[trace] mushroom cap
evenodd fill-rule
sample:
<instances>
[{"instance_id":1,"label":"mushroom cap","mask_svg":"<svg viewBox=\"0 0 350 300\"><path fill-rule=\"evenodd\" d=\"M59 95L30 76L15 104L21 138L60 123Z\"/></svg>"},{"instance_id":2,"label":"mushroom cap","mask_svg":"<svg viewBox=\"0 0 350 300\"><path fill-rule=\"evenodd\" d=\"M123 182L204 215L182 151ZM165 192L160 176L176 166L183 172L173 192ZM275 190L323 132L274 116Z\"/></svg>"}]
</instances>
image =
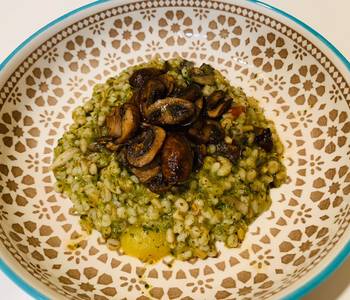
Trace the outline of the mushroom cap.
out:
<instances>
[{"instance_id":1,"label":"mushroom cap","mask_svg":"<svg viewBox=\"0 0 350 300\"><path fill-rule=\"evenodd\" d=\"M132 75L130 76L129 81L130 85L134 88L141 88L147 81L153 77L155 77L164 73L166 71L162 69L155 68L149 67L151 68L144 68L134 71Z\"/></svg>"},{"instance_id":2,"label":"mushroom cap","mask_svg":"<svg viewBox=\"0 0 350 300\"><path fill-rule=\"evenodd\" d=\"M224 132L219 122L212 120L205 120L204 122L202 121L197 122L190 128L189 129L187 133L189 137L190 140L197 144L209 144L207 143L216 144L220 142L220 141L224 139Z\"/></svg>"},{"instance_id":3,"label":"mushroom cap","mask_svg":"<svg viewBox=\"0 0 350 300\"><path fill-rule=\"evenodd\" d=\"M168 185L164 180L162 173L158 173L157 176L153 177L150 181L147 182L147 186L151 191L155 193L160 194L167 192L171 187L171 185Z\"/></svg>"},{"instance_id":4,"label":"mushroom cap","mask_svg":"<svg viewBox=\"0 0 350 300\"><path fill-rule=\"evenodd\" d=\"M131 141L127 147L126 157L129 164L135 167L142 167L152 162L155 157L160 150L162 146L166 136L166 132L161 127L144 124L142 132L138 135Z\"/></svg>"},{"instance_id":5,"label":"mushroom cap","mask_svg":"<svg viewBox=\"0 0 350 300\"><path fill-rule=\"evenodd\" d=\"M172 185L174 184L183 182L187 180L191 174L193 162L193 153L189 142L186 137L180 134L176 133L172 133L167 136L164 143L161 155L162 173L166 182Z\"/></svg>"},{"instance_id":6,"label":"mushroom cap","mask_svg":"<svg viewBox=\"0 0 350 300\"><path fill-rule=\"evenodd\" d=\"M124 113L122 119L121 126L122 128L121 133L122 133L120 137L115 141L115 143L120 144L125 142L129 139L135 134L139 127L140 121L140 115L138 107L132 104L124 104L123 107L123 111Z\"/></svg>"},{"instance_id":7,"label":"mushroom cap","mask_svg":"<svg viewBox=\"0 0 350 300\"><path fill-rule=\"evenodd\" d=\"M207 107L207 113L208 117L212 118L216 118L220 117L231 107L232 103L232 98L228 97L227 96L225 92L221 90L217 90L207 97L206 101Z\"/></svg>"},{"instance_id":8,"label":"mushroom cap","mask_svg":"<svg viewBox=\"0 0 350 300\"><path fill-rule=\"evenodd\" d=\"M117 144L120 144L125 142L129 139L135 134L139 127L140 121L140 116L139 109L134 105L130 103L126 103L121 106L114 108L109 116L107 116L106 121L109 133L109 136L116 138L114 142Z\"/></svg>"},{"instance_id":9,"label":"mushroom cap","mask_svg":"<svg viewBox=\"0 0 350 300\"><path fill-rule=\"evenodd\" d=\"M161 171L161 169L160 160L155 158L151 163L140 168L132 167L131 166L131 171L134 175L138 177L139 180L143 183L149 182L152 178L156 177Z\"/></svg>"},{"instance_id":10,"label":"mushroom cap","mask_svg":"<svg viewBox=\"0 0 350 300\"><path fill-rule=\"evenodd\" d=\"M189 85L181 91L180 92L178 97L193 102L202 97L203 94L200 86L192 83L192 84Z\"/></svg>"},{"instance_id":11,"label":"mushroom cap","mask_svg":"<svg viewBox=\"0 0 350 300\"><path fill-rule=\"evenodd\" d=\"M111 112L111 114L106 117L106 123L108 130L109 137L110 136L116 138L120 137L122 133L122 128L121 124L122 120L122 111L120 106L116 107L114 107Z\"/></svg>"},{"instance_id":12,"label":"mushroom cap","mask_svg":"<svg viewBox=\"0 0 350 300\"><path fill-rule=\"evenodd\" d=\"M272 135L270 128L255 128L255 139L254 141L256 144L267 152L271 152L273 148L273 144Z\"/></svg>"},{"instance_id":13,"label":"mushroom cap","mask_svg":"<svg viewBox=\"0 0 350 300\"><path fill-rule=\"evenodd\" d=\"M228 144L223 141L216 145L216 155L221 155L225 157L231 161L233 163L235 163L239 158L241 154L241 150L237 145L233 144Z\"/></svg>"},{"instance_id":14,"label":"mushroom cap","mask_svg":"<svg viewBox=\"0 0 350 300\"><path fill-rule=\"evenodd\" d=\"M171 97L169 97L162 99L158 100L148 107L146 111L145 116L148 121L153 124L164 125L179 125L188 123L192 118L195 113L196 109L194 103L184 99Z\"/></svg>"}]
</instances>

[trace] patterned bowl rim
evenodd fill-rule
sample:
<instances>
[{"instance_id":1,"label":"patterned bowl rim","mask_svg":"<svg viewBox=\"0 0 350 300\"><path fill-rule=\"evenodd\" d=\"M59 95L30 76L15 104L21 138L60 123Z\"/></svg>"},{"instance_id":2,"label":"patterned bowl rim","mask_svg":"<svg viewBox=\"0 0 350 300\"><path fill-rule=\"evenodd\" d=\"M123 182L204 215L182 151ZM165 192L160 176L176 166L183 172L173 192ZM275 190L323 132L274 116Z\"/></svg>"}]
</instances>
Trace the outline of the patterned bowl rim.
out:
<instances>
[{"instance_id":1,"label":"patterned bowl rim","mask_svg":"<svg viewBox=\"0 0 350 300\"><path fill-rule=\"evenodd\" d=\"M338 254L318 273L297 289L282 298L285 300L299 299L308 293L329 277L347 258L350 254L350 241L348 241ZM350 72L350 62L345 57L334 45L318 32L297 18L273 6L258 0L248 0L246 1L265 8L286 18L299 25L314 36L330 49ZM53 20L35 32L26 39L9 54L0 65L0 72L10 62L13 57L35 38L55 25L76 14L94 6L111 1L112 0L97 0L73 10ZM0 270L19 287L28 294L35 299L44 300L48 300L48 298L24 280L14 271L0 258Z\"/></svg>"}]
</instances>

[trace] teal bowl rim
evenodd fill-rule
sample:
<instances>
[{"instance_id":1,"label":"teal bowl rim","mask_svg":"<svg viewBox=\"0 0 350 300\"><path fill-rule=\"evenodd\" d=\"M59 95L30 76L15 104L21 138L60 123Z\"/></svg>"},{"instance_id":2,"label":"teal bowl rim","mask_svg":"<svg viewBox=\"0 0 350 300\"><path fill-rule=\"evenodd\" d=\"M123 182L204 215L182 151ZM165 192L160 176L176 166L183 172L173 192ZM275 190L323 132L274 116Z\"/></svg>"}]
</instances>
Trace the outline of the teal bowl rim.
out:
<instances>
[{"instance_id":1,"label":"teal bowl rim","mask_svg":"<svg viewBox=\"0 0 350 300\"><path fill-rule=\"evenodd\" d=\"M285 300L292 300L299 299L308 293L331 275L346 259L350 253L350 242L349 240L340 252L323 270L313 277L300 287L282 298ZM319 33L297 18L275 7L258 0L247 0L247 1L266 8L283 16L298 24L317 38L333 52L347 68L350 72L350 63L340 51L335 46ZM31 35L10 53L0 65L0 71L2 71L12 58L33 39L53 26L75 14L89 8L112 0L98 0L71 11L52 21ZM29 295L35 299L42 300L49 300L49 298L26 282L16 273L0 258L0 270L18 286Z\"/></svg>"}]
</instances>

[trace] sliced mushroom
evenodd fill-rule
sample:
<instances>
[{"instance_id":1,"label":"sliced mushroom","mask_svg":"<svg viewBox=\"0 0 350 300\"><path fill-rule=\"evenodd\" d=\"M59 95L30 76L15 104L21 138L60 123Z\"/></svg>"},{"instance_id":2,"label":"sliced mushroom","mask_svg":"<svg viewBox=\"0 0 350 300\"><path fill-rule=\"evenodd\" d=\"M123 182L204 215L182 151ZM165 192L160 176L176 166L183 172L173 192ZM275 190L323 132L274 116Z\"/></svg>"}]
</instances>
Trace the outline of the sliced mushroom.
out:
<instances>
[{"instance_id":1,"label":"sliced mushroom","mask_svg":"<svg viewBox=\"0 0 350 300\"><path fill-rule=\"evenodd\" d=\"M112 112L112 114L107 117L106 121L109 133L109 135L115 138L114 143L119 144L123 143L134 135L137 130L139 126L140 120L140 116L138 108L132 104L127 103L115 108Z\"/></svg>"},{"instance_id":2,"label":"sliced mushroom","mask_svg":"<svg viewBox=\"0 0 350 300\"><path fill-rule=\"evenodd\" d=\"M199 98L195 101L195 104L198 114L200 114L204 106L204 102L203 97Z\"/></svg>"},{"instance_id":3,"label":"sliced mushroom","mask_svg":"<svg viewBox=\"0 0 350 300\"><path fill-rule=\"evenodd\" d=\"M191 119L188 121L182 124L182 128L184 126L189 126L195 123L201 116L203 109L204 105L204 101L202 96L201 98L199 98L194 102L195 106L195 112Z\"/></svg>"},{"instance_id":4,"label":"sliced mushroom","mask_svg":"<svg viewBox=\"0 0 350 300\"><path fill-rule=\"evenodd\" d=\"M148 80L152 78L160 75L164 73L165 71L166 70L155 68L145 68L134 71L133 74L130 76L129 81L130 85L134 88L141 88Z\"/></svg>"},{"instance_id":5,"label":"sliced mushroom","mask_svg":"<svg viewBox=\"0 0 350 300\"><path fill-rule=\"evenodd\" d=\"M203 144L199 144L201 145L195 145L193 148L194 157L193 164L193 170L196 172L198 172L201 168L204 162L204 159L207 154L207 150L205 145Z\"/></svg>"},{"instance_id":6,"label":"sliced mushroom","mask_svg":"<svg viewBox=\"0 0 350 300\"><path fill-rule=\"evenodd\" d=\"M148 80L146 84L143 87L140 92L140 103L148 105L150 105L153 103L157 100L166 97L167 93L167 88L163 81L157 78L153 78L153 79Z\"/></svg>"},{"instance_id":7,"label":"sliced mushroom","mask_svg":"<svg viewBox=\"0 0 350 300\"><path fill-rule=\"evenodd\" d=\"M199 84L202 85L214 85L215 83L215 78L214 74L211 74L207 75L192 75L191 77L194 82Z\"/></svg>"},{"instance_id":8,"label":"sliced mushroom","mask_svg":"<svg viewBox=\"0 0 350 300\"><path fill-rule=\"evenodd\" d=\"M232 98L227 97L225 92L221 90L217 90L207 97L206 101L207 105L207 113L210 118L217 118L221 116L223 114L231 107L232 103Z\"/></svg>"},{"instance_id":9,"label":"sliced mushroom","mask_svg":"<svg viewBox=\"0 0 350 300\"><path fill-rule=\"evenodd\" d=\"M206 64L202 64L200 68L192 68L191 72L190 73L191 79L195 82L201 85L214 85L215 83L215 77L214 70L211 66Z\"/></svg>"},{"instance_id":10,"label":"sliced mushroom","mask_svg":"<svg viewBox=\"0 0 350 300\"><path fill-rule=\"evenodd\" d=\"M188 123L191 119L195 113L195 105L191 102L187 100L176 98L169 97L167 98L158 100L153 104L148 107L145 116L148 121L153 124L170 125L175 125Z\"/></svg>"},{"instance_id":11,"label":"sliced mushroom","mask_svg":"<svg viewBox=\"0 0 350 300\"><path fill-rule=\"evenodd\" d=\"M131 168L131 172L143 183L149 182L152 178L156 177L157 175L161 170L160 160L154 159L151 163L144 166L140 168L133 167Z\"/></svg>"},{"instance_id":12,"label":"sliced mushroom","mask_svg":"<svg viewBox=\"0 0 350 300\"><path fill-rule=\"evenodd\" d=\"M241 154L241 150L240 149L237 145L233 144L228 144L224 142L220 142L220 143L216 145L216 150L215 154L217 155L221 155L225 157L231 161L233 163L237 162Z\"/></svg>"},{"instance_id":13,"label":"sliced mushroom","mask_svg":"<svg viewBox=\"0 0 350 300\"><path fill-rule=\"evenodd\" d=\"M267 152L271 152L273 148L273 143L271 131L269 128L255 128L255 139L254 141L256 144Z\"/></svg>"},{"instance_id":14,"label":"sliced mushroom","mask_svg":"<svg viewBox=\"0 0 350 300\"><path fill-rule=\"evenodd\" d=\"M167 90L167 95L170 95L173 91L175 87L175 78L172 76L168 74L163 74L159 76L158 79L163 83Z\"/></svg>"},{"instance_id":15,"label":"sliced mushroom","mask_svg":"<svg viewBox=\"0 0 350 300\"><path fill-rule=\"evenodd\" d=\"M162 171L163 176L165 181L171 185L183 182L187 180L191 174L193 162L193 153L191 149L189 141L182 135L174 133L169 134L165 140L161 155Z\"/></svg>"},{"instance_id":16,"label":"sliced mushroom","mask_svg":"<svg viewBox=\"0 0 350 300\"><path fill-rule=\"evenodd\" d=\"M209 110L214 108L225 98L226 94L223 90L217 90L213 92L206 98L207 108Z\"/></svg>"},{"instance_id":17,"label":"sliced mushroom","mask_svg":"<svg viewBox=\"0 0 350 300\"><path fill-rule=\"evenodd\" d=\"M205 63L202 63L201 67L200 65L200 70L205 74L210 74L214 73L215 69L210 65Z\"/></svg>"},{"instance_id":18,"label":"sliced mushroom","mask_svg":"<svg viewBox=\"0 0 350 300\"><path fill-rule=\"evenodd\" d=\"M202 91L200 87L196 84L191 84L183 90L181 92L179 95L179 99L180 98L191 101L192 102L196 101L198 99L202 98Z\"/></svg>"},{"instance_id":19,"label":"sliced mushroom","mask_svg":"<svg viewBox=\"0 0 350 300\"><path fill-rule=\"evenodd\" d=\"M171 186L167 184L164 180L162 173L159 173L154 177L148 182L147 181L147 186L151 191L155 193L160 194L167 192L171 187Z\"/></svg>"},{"instance_id":20,"label":"sliced mushroom","mask_svg":"<svg viewBox=\"0 0 350 300\"><path fill-rule=\"evenodd\" d=\"M132 95L129 101L128 102L137 106L138 107L140 106L141 90L139 89L135 89L137 90L133 90Z\"/></svg>"},{"instance_id":21,"label":"sliced mushroom","mask_svg":"<svg viewBox=\"0 0 350 300\"><path fill-rule=\"evenodd\" d=\"M127 147L127 151L126 155L128 163L135 167L142 167L152 162L155 157L160 150L162 146L166 136L165 130L157 126L152 126L144 124L142 132L133 139Z\"/></svg>"},{"instance_id":22,"label":"sliced mushroom","mask_svg":"<svg viewBox=\"0 0 350 300\"><path fill-rule=\"evenodd\" d=\"M198 122L192 127L188 130L188 134L190 138L190 140L197 144L206 144L210 143L212 144L216 144L223 140L224 138L224 132L220 124L216 121L211 120L207 120L204 122Z\"/></svg>"},{"instance_id":23,"label":"sliced mushroom","mask_svg":"<svg viewBox=\"0 0 350 300\"><path fill-rule=\"evenodd\" d=\"M232 104L232 98L227 98L215 108L211 110L208 110L207 113L209 117L214 119L215 118L221 117L224 113L226 113L231 106Z\"/></svg>"},{"instance_id":24,"label":"sliced mushroom","mask_svg":"<svg viewBox=\"0 0 350 300\"><path fill-rule=\"evenodd\" d=\"M122 110L121 106L119 106L112 109L111 114L106 117L106 123L108 130L108 135L115 138L119 138L121 136L122 132Z\"/></svg>"},{"instance_id":25,"label":"sliced mushroom","mask_svg":"<svg viewBox=\"0 0 350 300\"><path fill-rule=\"evenodd\" d=\"M139 127L140 123L140 116L139 109L135 105L129 104L125 104L124 103L123 108L122 129L122 134L115 142L118 144L126 142L129 139L135 134Z\"/></svg>"}]
</instances>

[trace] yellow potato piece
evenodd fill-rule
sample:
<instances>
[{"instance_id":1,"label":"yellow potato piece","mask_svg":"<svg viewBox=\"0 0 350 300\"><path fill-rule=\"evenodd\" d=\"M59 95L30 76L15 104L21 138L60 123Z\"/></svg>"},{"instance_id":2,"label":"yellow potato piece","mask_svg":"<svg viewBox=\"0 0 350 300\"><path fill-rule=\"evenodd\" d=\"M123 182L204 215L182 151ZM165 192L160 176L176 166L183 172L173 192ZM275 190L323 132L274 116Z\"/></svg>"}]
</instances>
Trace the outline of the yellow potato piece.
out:
<instances>
[{"instance_id":1,"label":"yellow potato piece","mask_svg":"<svg viewBox=\"0 0 350 300\"><path fill-rule=\"evenodd\" d=\"M166 256L170 253L170 249L166 241L166 237L165 232L160 232L145 230L141 227L130 227L121 237L121 246L125 253L128 255L136 257L143 261L151 263L155 262L162 258Z\"/></svg>"}]
</instances>

